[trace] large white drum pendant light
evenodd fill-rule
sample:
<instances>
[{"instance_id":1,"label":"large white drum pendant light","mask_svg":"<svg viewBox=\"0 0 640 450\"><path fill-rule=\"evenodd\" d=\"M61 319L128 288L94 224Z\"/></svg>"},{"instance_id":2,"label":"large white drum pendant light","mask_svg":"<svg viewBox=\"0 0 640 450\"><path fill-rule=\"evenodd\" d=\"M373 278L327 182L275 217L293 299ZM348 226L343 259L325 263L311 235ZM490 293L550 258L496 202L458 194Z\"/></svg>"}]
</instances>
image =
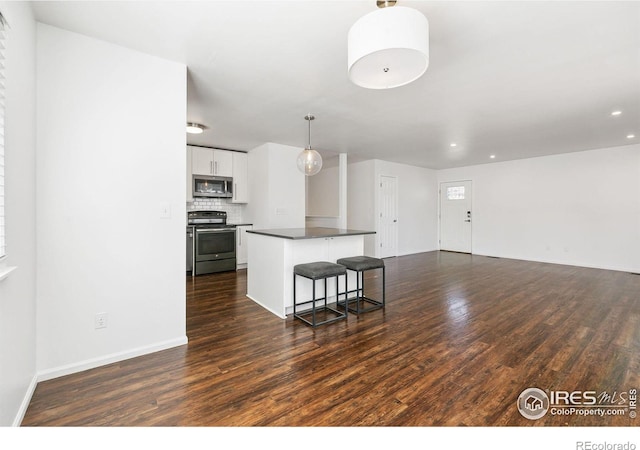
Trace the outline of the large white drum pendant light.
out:
<instances>
[{"instance_id":1,"label":"large white drum pendant light","mask_svg":"<svg viewBox=\"0 0 640 450\"><path fill-rule=\"evenodd\" d=\"M428 22L425 16L415 9L396 6L387 6L372 12L360 18L350 29L348 35L348 73L351 81L360 86L372 89L385 89L403 86L417 79L425 73L429 63ZM384 4L393 2L378 2Z\"/></svg>"}]
</instances>

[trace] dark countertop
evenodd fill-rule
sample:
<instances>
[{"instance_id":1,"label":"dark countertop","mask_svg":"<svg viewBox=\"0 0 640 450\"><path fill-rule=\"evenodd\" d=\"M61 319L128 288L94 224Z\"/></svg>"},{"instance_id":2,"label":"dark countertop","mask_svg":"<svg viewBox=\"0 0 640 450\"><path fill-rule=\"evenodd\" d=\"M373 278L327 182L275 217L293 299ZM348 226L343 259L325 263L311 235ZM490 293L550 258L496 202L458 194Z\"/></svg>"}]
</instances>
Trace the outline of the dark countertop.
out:
<instances>
[{"instance_id":1,"label":"dark countertop","mask_svg":"<svg viewBox=\"0 0 640 450\"><path fill-rule=\"evenodd\" d=\"M229 223L228 222L227 227L232 228L243 226L252 226L252 224L250 223ZM189 224L187 224L186 227L188 228L192 228L197 225Z\"/></svg>"},{"instance_id":2,"label":"dark countertop","mask_svg":"<svg viewBox=\"0 0 640 450\"><path fill-rule=\"evenodd\" d=\"M347 229L343 229L320 227L311 227L307 228L296 228L274 229L251 230L247 230L247 233L257 234L286 239L292 239L296 240L348 236L360 235L375 234L375 231L367 231Z\"/></svg>"}]
</instances>

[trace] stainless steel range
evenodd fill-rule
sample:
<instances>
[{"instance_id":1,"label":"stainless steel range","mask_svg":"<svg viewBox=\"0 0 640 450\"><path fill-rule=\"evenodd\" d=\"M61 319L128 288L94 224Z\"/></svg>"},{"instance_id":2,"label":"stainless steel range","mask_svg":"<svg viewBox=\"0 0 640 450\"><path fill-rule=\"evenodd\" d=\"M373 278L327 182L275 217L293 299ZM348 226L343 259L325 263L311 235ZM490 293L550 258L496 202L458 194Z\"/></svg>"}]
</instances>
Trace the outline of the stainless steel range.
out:
<instances>
[{"instance_id":1,"label":"stainless steel range","mask_svg":"<svg viewBox=\"0 0 640 450\"><path fill-rule=\"evenodd\" d=\"M187 212L187 235L191 229L193 235L191 252L192 256L191 272L192 276L227 271L236 270L236 227L226 224L227 214L223 211L200 210ZM189 246L189 238L186 242Z\"/></svg>"}]
</instances>

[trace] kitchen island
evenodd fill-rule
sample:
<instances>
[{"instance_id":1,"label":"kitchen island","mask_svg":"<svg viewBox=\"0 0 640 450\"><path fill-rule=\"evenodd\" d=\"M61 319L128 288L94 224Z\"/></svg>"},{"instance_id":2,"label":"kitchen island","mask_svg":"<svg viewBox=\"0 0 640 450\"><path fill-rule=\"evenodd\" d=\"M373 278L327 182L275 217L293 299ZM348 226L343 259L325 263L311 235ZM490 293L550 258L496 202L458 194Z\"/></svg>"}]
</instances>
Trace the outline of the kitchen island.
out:
<instances>
[{"instance_id":1,"label":"kitchen island","mask_svg":"<svg viewBox=\"0 0 640 450\"><path fill-rule=\"evenodd\" d=\"M293 267L297 264L321 261L335 262L340 258L364 255L364 235L375 234L374 231L314 227L306 228L248 230L247 296L254 301L277 316L284 319L292 311L293 301ZM311 280L299 279L297 286L298 303L311 299ZM323 283L317 282L317 296L324 296ZM335 293L335 280L329 280L327 290ZM355 274L349 273L349 285L355 287ZM344 277L340 277L340 289L344 289Z\"/></svg>"}]
</instances>

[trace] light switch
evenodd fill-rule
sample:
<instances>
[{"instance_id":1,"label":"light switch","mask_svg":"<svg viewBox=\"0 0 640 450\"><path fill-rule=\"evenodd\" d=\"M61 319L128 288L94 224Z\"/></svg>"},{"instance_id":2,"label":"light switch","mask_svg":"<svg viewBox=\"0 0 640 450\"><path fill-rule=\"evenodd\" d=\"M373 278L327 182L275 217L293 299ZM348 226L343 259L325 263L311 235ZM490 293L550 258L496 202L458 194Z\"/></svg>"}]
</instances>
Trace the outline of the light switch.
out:
<instances>
[{"instance_id":1,"label":"light switch","mask_svg":"<svg viewBox=\"0 0 640 450\"><path fill-rule=\"evenodd\" d=\"M160 208L160 218L164 219L168 219L171 218L171 207L169 203L161 203Z\"/></svg>"}]
</instances>

